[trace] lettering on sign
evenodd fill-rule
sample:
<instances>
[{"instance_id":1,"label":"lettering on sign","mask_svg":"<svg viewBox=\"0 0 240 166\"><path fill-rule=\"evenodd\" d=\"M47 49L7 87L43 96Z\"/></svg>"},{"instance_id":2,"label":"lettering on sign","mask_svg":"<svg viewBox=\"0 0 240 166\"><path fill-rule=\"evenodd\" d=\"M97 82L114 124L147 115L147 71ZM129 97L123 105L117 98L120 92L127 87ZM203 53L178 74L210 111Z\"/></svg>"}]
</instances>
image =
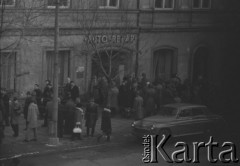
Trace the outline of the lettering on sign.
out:
<instances>
[{"instance_id":1,"label":"lettering on sign","mask_svg":"<svg viewBox=\"0 0 240 166\"><path fill-rule=\"evenodd\" d=\"M90 43L90 42L98 44L115 43L119 44L120 43L133 43L136 39L136 35L132 34L121 35L116 34L114 35L92 35L85 38L84 41Z\"/></svg>"}]
</instances>

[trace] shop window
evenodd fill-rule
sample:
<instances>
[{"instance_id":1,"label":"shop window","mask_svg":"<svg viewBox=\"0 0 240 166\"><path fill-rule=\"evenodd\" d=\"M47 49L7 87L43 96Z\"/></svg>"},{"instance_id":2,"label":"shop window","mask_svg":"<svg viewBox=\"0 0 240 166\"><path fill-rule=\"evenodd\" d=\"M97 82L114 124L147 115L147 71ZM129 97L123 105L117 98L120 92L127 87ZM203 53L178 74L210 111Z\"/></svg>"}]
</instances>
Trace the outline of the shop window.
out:
<instances>
[{"instance_id":1,"label":"shop window","mask_svg":"<svg viewBox=\"0 0 240 166\"><path fill-rule=\"evenodd\" d=\"M67 77L70 77L70 50L61 50L59 51L58 66L60 71L59 72L59 85L62 86L64 85L64 79L65 81ZM54 62L54 51L48 51L46 52L47 68L47 79L52 80L53 80Z\"/></svg>"},{"instance_id":2,"label":"shop window","mask_svg":"<svg viewBox=\"0 0 240 166\"><path fill-rule=\"evenodd\" d=\"M7 6L8 8L8 6L12 7L15 6L15 0L0 0L0 6Z\"/></svg>"},{"instance_id":3,"label":"shop window","mask_svg":"<svg viewBox=\"0 0 240 166\"><path fill-rule=\"evenodd\" d=\"M160 49L154 52L153 63L154 75L155 79L161 79L166 81L170 79L173 74L177 73L177 57L174 49Z\"/></svg>"},{"instance_id":4,"label":"shop window","mask_svg":"<svg viewBox=\"0 0 240 166\"><path fill-rule=\"evenodd\" d=\"M173 9L174 7L174 0L155 0L155 9Z\"/></svg>"},{"instance_id":5,"label":"shop window","mask_svg":"<svg viewBox=\"0 0 240 166\"><path fill-rule=\"evenodd\" d=\"M193 9L209 9L211 6L211 0L193 0Z\"/></svg>"},{"instance_id":6,"label":"shop window","mask_svg":"<svg viewBox=\"0 0 240 166\"><path fill-rule=\"evenodd\" d=\"M59 8L69 8L70 6L70 0L59 0ZM47 3L47 7L50 8L55 8L55 0L48 0Z\"/></svg>"},{"instance_id":7,"label":"shop window","mask_svg":"<svg viewBox=\"0 0 240 166\"><path fill-rule=\"evenodd\" d=\"M8 90L15 90L15 88L16 82L15 84L16 78L15 80L16 72L16 52L1 52L0 56L1 60L1 85L2 87L7 89Z\"/></svg>"},{"instance_id":8,"label":"shop window","mask_svg":"<svg viewBox=\"0 0 240 166\"><path fill-rule=\"evenodd\" d=\"M102 8L119 8L119 0L100 0L99 3L99 7Z\"/></svg>"}]
</instances>

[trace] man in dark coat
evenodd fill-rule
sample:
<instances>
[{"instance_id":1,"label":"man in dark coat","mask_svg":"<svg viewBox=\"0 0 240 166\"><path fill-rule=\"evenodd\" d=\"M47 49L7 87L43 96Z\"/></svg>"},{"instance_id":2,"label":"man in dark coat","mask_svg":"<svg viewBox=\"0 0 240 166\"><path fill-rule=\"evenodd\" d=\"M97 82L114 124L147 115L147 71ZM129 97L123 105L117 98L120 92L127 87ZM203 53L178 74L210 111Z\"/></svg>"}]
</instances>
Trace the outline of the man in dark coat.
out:
<instances>
[{"instance_id":1,"label":"man in dark coat","mask_svg":"<svg viewBox=\"0 0 240 166\"><path fill-rule=\"evenodd\" d=\"M102 136L105 135L106 135L107 139L107 141L110 141L110 136L112 132L111 119L111 110L108 108L104 108L104 110L102 112L102 118L101 125L101 129L103 133L103 135L102 133L99 137L98 135L98 142L99 142Z\"/></svg>"},{"instance_id":2,"label":"man in dark coat","mask_svg":"<svg viewBox=\"0 0 240 166\"><path fill-rule=\"evenodd\" d=\"M71 84L70 90L71 96L71 97L74 102L76 102L76 100L79 96L79 89L72 80L70 84Z\"/></svg>"},{"instance_id":3,"label":"man in dark coat","mask_svg":"<svg viewBox=\"0 0 240 166\"><path fill-rule=\"evenodd\" d=\"M3 124L4 118L4 114L5 110L4 105L2 101L2 98L0 101L0 146L2 144L2 140L4 136L4 122Z\"/></svg>"},{"instance_id":4,"label":"man in dark coat","mask_svg":"<svg viewBox=\"0 0 240 166\"><path fill-rule=\"evenodd\" d=\"M87 136L89 136L89 133L91 127L91 136L93 137L95 129L97 118L98 120L98 105L95 103L93 98L91 98L89 104L87 106L85 115L85 119L86 121L85 125L87 128Z\"/></svg>"},{"instance_id":5,"label":"man in dark coat","mask_svg":"<svg viewBox=\"0 0 240 166\"><path fill-rule=\"evenodd\" d=\"M44 123L43 127L47 127L48 125L48 112L46 111L46 107L47 101L48 103L51 99L51 97L53 93L52 85L49 80L46 80L46 87L44 89L42 98L43 108L45 114L44 117Z\"/></svg>"},{"instance_id":6,"label":"man in dark coat","mask_svg":"<svg viewBox=\"0 0 240 166\"><path fill-rule=\"evenodd\" d=\"M61 102L59 97L58 102L59 100L58 109L58 137L61 138L63 137L64 125L64 106L62 102L62 100Z\"/></svg>"},{"instance_id":7,"label":"man in dark coat","mask_svg":"<svg viewBox=\"0 0 240 166\"><path fill-rule=\"evenodd\" d=\"M72 134L72 130L74 127L75 126L74 121L75 105L74 101L72 99L70 94L68 94L68 99L65 105L64 117L65 119L65 130L66 134Z\"/></svg>"},{"instance_id":8,"label":"man in dark coat","mask_svg":"<svg viewBox=\"0 0 240 166\"><path fill-rule=\"evenodd\" d=\"M4 117L3 118L5 122L5 125L8 126L10 125L9 120L9 98L8 94L7 94L5 89L3 89L2 92L2 99L4 106L5 110L5 114L3 115Z\"/></svg>"}]
</instances>

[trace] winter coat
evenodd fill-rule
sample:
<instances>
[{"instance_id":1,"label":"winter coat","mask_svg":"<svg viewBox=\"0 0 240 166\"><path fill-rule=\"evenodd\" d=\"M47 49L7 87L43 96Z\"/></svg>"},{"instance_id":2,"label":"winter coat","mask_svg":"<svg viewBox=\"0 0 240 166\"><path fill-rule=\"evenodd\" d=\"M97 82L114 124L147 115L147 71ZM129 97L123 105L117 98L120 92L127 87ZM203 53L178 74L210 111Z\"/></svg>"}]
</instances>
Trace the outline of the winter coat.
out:
<instances>
[{"instance_id":1,"label":"winter coat","mask_svg":"<svg viewBox=\"0 0 240 166\"><path fill-rule=\"evenodd\" d=\"M86 123L85 121L85 126L89 128L94 128L96 124L96 122L98 118L98 105L94 103L92 104L88 104L86 110L85 117Z\"/></svg>"},{"instance_id":2,"label":"winter coat","mask_svg":"<svg viewBox=\"0 0 240 166\"><path fill-rule=\"evenodd\" d=\"M37 128L38 126L38 118L39 112L38 107L35 103L31 103L29 106L28 110L28 114L27 119L29 129L30 128Z\"/></svg>"},{"instance_id":3,"label":"winter coat","mask_svg":"<svg viewBox=\"0 0 240 166\"><path fill-rule=\"evenodd\" d=\"M49 118L47 119L51 121L53 117L53 101L52 100L48 102L47 101L46 109L48 117Z\"/></svg>"},{"instance_id":4,"label":"winter coat","mask_svg":"<svg viewBox=\"0 0 240 166\"><path fill-rule=\"evenodd\" d=\"M66 133L70 134L71 132L72 134L72 129L73 129L75 125L74 121L75 115L75 103L71 100L73 99L69 99L65 105L64 115L65 123L65 129Z\"/></svg>"},{"instance_id":5,"label":"winter coat","mask_svg":"<svg viewBox=\"0 0 240 166\"><path fill-rule=\"evenodd\" d=\"M24 108L23 112L24 110L24 118L27 119L28 109L31 101L31 97L27 97L25 100Z\"/></svg>"},{"instance_id":6,"label":"winter coat","mask_svg":"<svg viewBox=\"0 0 240 166\"><path fill-rule=\"evenodd\" d=\"M15 125L19 124L21 112L21 107L18 101L13 101L11 107L11 124Z\"/></svg>"},{"instance_id":7,"label":"winter coat","mask_svg":"<svg viewBox=\"0 0 240 166\"><path fill-rule=\"evenodd\" d=\"M101 129L105 134L111 134L112 130L111 123L111 110L106 108L105 107L102 113Z\"/></svg>"},{"instance_id":8,"label":"winter coat","mask_svg":"<svg viewBox=\"0 0 240 166\"><path fill-rule=\"evenodd\" d=\"M134 101L133 108L136 113L136 120L140 120L140 119L144 118L144 114L143 103L143 98L140 96L136 96L138 97L135 97Z\"/></svg>"},{"instance_id":9,"label":"winter coat","mask_svg":"<svg viewBox=\"0 0 240 166\"><path fill-rule=\"evenodd\" d=\"M119 91L117 87L114 87L110 89L108 95L108 104L110 107L111 108L118 108L118 97Z\"/></svg>"},{"instance_id":10,"label":"winter coat","mask_svg":"<svg viewBox=\"0 0 240 166\"><path fill-rule=\"evenodd\" d=\"M79 97L79 89L75 84L72 88L71 86L70 93L71 91L71 97L74 102L77 100L75 99Z\"/></svg>"},{"instance_id":11,"label":"winter coat","mask_svg":"<svg viewBox=\"0 0 240 166\"><path fill-rule=\"evenodd\" d=\"M75 114L75 126L77 122L78 124L80 121L80 125L77 125L81 128L82 128L83 118L84 112L83 114L83 109L79 107L76 107Z\"/></svg>"}]
</instances>

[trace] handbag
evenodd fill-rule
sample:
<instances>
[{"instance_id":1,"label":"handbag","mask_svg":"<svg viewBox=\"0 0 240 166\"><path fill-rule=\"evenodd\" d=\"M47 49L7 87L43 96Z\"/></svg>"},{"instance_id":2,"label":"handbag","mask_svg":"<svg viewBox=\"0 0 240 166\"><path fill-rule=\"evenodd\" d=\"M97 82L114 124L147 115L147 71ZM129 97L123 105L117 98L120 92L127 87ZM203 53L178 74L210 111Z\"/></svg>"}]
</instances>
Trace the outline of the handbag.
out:
<instances>
[{"instance_id":1,"label":"handbag","mask_svg":"<svg viewBox=\"0 0 240 166\"><path fill-rule=\"evenodd\" d=\"M73 133L79 134L82 133L82 129L78 126L77 126L73 129Z\"/></svg>"}]
</instances>

